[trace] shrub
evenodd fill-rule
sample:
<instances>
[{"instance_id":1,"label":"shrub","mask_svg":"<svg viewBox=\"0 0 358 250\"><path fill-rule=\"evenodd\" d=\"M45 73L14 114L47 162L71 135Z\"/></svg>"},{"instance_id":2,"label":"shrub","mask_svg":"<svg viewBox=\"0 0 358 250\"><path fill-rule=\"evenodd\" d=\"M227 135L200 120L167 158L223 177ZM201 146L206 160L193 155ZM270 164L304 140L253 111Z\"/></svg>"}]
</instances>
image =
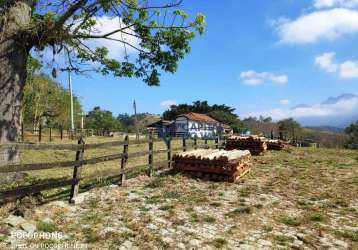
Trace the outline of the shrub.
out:
<instances>
[{"instance_id":1,"label":"shrub","mask_svg":"<svg viewBox=\"0 0 358 250\"><path fill-rule=\"evenodd\" d=\"M312 221L319 222L323 221L324 217L324 216L323 214L319 212L314 212L316 213L312 213L310 217L311 222Z\"/></svg>"},{"instance_id":2,"label":"shrub","mask_svg":"<svg viewBox=\"0 0 358 250\"><path fill-rule=\"evenodd\" d=\"M229 243L224 239L222 238L218 238L214 240L213 239L212 244L217 248L222 248Z\"/></svg>"},{"instance_id":3,"label":"shrub","mask_svg":"<svg viewBox=\"0 0 358 250\"><path fill-rule=\"evenodd\" d=\"M287 225L290 226L298 226L302 224L300 223L302 223L300 219L296 217L284 217L283 219L282 217L282 222Z\"/></svg>"},{"instance_id":4,"label":"shrub","mask_svg":"<svg viewBox=\"0 0 358 250\"><path fill-rule=\"evenodd\" d=\"M216 219L214 217L210 216L205 216L203 219L204 222L209 223L215 223L216 221Z\"/></svg>"},{"instance_id":5,"label":"shrub","mask_svg":"<svg viewBox=\"0 0 358 250\"><path fill-rule=\"evenodd\" d=\"M38 222L37 226L37 230L39 231L53 233L51 232L56 232L58 229L56 225L50 222L41 221L39 222Z\"/></svg>"},{"instance_id":6,"label":"shrub","mask_svg":"<svg viewBox=\"0 0 358 250\"><path fill-rule=\"evenodd\" d=\"M247 206L242 206L240 207L235 209L226 214L227 216L232 217L233 217L238 214L242 214L246 213L247 214L251 213L251 208Z\"/></svg>"}]
</instances>

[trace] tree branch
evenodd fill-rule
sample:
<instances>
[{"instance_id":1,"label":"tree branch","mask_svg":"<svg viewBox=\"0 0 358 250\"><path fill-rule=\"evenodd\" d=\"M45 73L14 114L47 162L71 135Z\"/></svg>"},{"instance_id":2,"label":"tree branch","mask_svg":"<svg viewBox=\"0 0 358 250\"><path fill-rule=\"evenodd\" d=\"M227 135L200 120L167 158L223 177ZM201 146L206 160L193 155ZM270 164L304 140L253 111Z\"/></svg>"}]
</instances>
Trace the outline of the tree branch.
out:
<instances>
[{"instance_id":1,"label":"tree branch","mask_svg":"<svg viewBox=\"0 0 358 250\"><path fill-rule=\"evenodd\" d=\"M69 8L58 20L55 24L54 28L57 29L61 29L62 27L68 19L72 17L75 12L86 4L88 0L79 0L78 2L71 6Z\"/></svg>"},{"instance_id":2,"label":"tree branch","mask_svg":"<svg viewBox=\"0 0 358 250\"><path fill-rule=\"evenodd\" d=\"M124 5L129 9L135 10L137 11L141 10L158 9L165 9L177 7L183 2L183 0L179 0L178 2L170 4L158 6L154 6L140 7L139 8L129 5L124 2L123 1L123 5Z\"/></svg>"},{"instance_id":3,"label":"tree branch","mask_svg":"<svg viewBox=\"0 0 358 250\"><path fill-rule=\"evenodd\" d=\"M108 33L101 35L90 35L90 34L88 35L84 34L74 35L73 38L77 38L88 39L95 39L106 38L110 36L119 32L123 32L124 30L129 28L135 25L134 24L118 29L114 30Z\"/></svg>"}]
</instances>

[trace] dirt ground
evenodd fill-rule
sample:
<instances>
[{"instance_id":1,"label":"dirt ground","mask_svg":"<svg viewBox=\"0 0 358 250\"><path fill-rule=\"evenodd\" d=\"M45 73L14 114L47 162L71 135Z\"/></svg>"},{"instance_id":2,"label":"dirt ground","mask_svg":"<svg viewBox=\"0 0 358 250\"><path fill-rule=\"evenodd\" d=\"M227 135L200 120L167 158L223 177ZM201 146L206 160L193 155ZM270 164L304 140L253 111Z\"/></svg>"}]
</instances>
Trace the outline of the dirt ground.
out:
<instances>
[{"instance_id":1,"label":"dirt ground","mask_svg":"<svg viewBox=\"0 0 358 250\"><path fill-rule=\"evenodd\" d=\"M22 225L12 227L5 219L0 226L0 246L8 249L16 246L37 247L36 243L46 243L42 249L68 244L77 249L358 249L358 152L349 150L294 148L286 152L269 152L264 156L254 156L252 170L239 183L219 183L190 178L179 174L162 176L149 178L142 176L129 180L124 188L113 185L94 189L79 196L76 205L70 205L65 201L54 201L36 208L24 218L26 223L35 226L30 230ZM62 236L44 240L37 237L18 237L25 232L59 232Z\"/></svg>"}]
</instances>

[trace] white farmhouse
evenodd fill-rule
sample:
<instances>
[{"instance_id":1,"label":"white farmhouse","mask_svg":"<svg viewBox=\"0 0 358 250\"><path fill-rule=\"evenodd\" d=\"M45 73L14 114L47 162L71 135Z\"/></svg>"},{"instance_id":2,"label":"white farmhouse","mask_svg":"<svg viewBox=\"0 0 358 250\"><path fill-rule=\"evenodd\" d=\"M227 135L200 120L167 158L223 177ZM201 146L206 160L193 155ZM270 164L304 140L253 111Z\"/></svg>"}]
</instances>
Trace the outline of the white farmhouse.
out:
<instances>
[{"instance_id":1,"label":"white farmhouse","mask_svg":"<svg viewBox=\"0 0 358 250\"><path fill-rule=\"evenodd\" d=\"M176 137L199 138L213 138L223 134L224 130L223 124L222 124L211 117L207 115L203 114L195 113L191 112L191 113L184 114L177 117L175 121L175 131Z\"/></svg>"},{"instance_id":2,"label":"white farmhouse","mask_svg":"<svg viewBox=\"0 0 358 250\"><path fill-rule=\"evenodd\" d=\"M173 121L161 120L147 126L148 129L156 131L159 137L165 138L170 137L196 138L205 139L211 139L216 137L221 136L232 133L230 126L219 122L205 114L194 113L192 112L186 114L180 115Z\"/></svg>"}]
</instances>

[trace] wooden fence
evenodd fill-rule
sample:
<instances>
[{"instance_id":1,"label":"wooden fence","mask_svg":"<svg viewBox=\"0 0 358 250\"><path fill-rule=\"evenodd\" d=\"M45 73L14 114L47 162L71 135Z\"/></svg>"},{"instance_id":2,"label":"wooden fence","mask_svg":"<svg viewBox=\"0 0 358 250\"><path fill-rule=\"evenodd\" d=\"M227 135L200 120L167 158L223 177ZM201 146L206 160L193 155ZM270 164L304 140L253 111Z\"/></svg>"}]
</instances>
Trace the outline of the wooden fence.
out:
<instances>
[{"instance_id":1,"label":"wooden fence","mask_svg":"<svg viewBox=\"0 0 358 250\"><path fill-rule=\"evenodd\" d=\"M188 146L187 141L192 139L178 138L170 138L165 140L166 149L154 150L154 142L164 141L161 139L154 139L152 134L149 134L148 139L137 141L130 141L127 135L124 141L118 141L95 144L86 144L82 137L78 140L78 144L25 144L21 143L0 145L0 149L5 148L15 150L70 150L76 152L76 157L74 161L65 161L50 163L36 163L12 165L0 167L0 174L23 172L63 168L73 168L73 178L65 180L58 180L37 184L18 187L0 191L0 201L4 201L29 195L38 193L42 191L68 186L71 186L70 198L70 202L74 202L75 197L78 195L80 183L84 179L81 174L81 170L84 165L95 164L108 161L119 160L118 167L119 181L118 185L123 185L125 181L125 171L128 159L148 156L147 169L147 175L152 176L154 166L162 166L171 167L172 159L172 152L180 150L185 151L192 146L194 149L201 148L208 148L213 147L218 148L221 146L220 139L216 137L215 143L208 145L208 139L204 139L204 144L199 145L197 139L193 139L192 145ZM119 153L88 159L84 159L84 154L86 150L104 148L118 146ZM148 151L129 153L127 152L130 145L148 144ZM167 160L159 162L154 162L154 154L167 153ZM172 148L172 140L182 140L182 146L177 148ZM140 166L133 166L132 168L137 168ZM109 177L107 176L96 176L99 177Z\"/></svg>"},{"instance_id":2,"label":"wooden fence","mask_svg":"<svg viewBox=\"0 0 358 250\"><path fill-rule=\"evenodd\" d=\"M20 136L21 141L23 142L27 139L34 141L42 142L46 141L63 140L67 139L70 140L76 140L80 136L86 137L91 136L98 136L109 137L112 132L104 130L84 129L77 129L73 130L65 129L61 127L56 128L50 127L44 127L40 125L37 129L32 129L24 128L24 126L21 127Z\"/></svg>"}]
</instances>

